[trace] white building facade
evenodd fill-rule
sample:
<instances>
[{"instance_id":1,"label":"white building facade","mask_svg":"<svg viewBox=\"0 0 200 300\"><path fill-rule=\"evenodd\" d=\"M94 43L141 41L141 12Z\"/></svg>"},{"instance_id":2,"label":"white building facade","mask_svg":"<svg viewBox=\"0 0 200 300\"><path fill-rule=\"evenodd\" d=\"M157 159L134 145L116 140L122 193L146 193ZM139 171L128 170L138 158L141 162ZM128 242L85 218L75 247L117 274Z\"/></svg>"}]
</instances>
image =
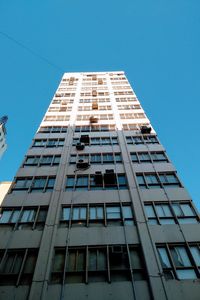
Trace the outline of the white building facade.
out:
<instances>
[{"instance_id":1,"label":"white building facade","mask_svg":"<svg viewBox=\"0 0 200 300\"><path fill-rule=\"evenodd\" d=\"M11 299L46 299L95 300L165 299L198 300L200 292L200 229L198 213L190 197L177 175L176 170L167 155L138 100L123 71L109 72L65 73L45 115L36 133L2 206L0 225L0 298Z\"/></svg>"}]
</instances>

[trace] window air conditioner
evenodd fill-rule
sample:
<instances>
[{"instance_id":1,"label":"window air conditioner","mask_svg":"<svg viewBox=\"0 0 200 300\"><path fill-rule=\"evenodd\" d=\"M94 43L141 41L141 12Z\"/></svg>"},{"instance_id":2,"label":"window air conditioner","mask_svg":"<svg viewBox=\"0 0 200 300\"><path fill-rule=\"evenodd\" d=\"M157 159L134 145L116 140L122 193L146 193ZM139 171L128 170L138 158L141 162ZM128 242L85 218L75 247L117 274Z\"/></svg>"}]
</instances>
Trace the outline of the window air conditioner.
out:
<instances>
[{"instance_id":1,"label":"window air conditioner","mask_svg":"<svg viewBox=\"0 0 200 300\"><path fill-rule=\"evenodd\" d=\"M80 139L80 143L89 144L90 139L89 136L90 135L81 135Z\"/></svg>"},{"instance_id":2,"label":"window air conditioner","mask_svg":"<svg viewBox=\"0 0 200 300\"><path fill-rule=\"evenodd\" d=\"M149 126L141 126L141 128L140 129L142 134L150 134L151 132L151 127Z\"/></svg>"},{"instance_id":3,"label":"window air conditioner","mask_svg":"<svg viewBox=\"0 0 200 300\"><path fill-rule=\"evenodd\" d=\"M90 120L90 123L97 123L98 122L98 118L94 116L91 116L89 120Z\"/></svg>"},{"instance_id":4,"label":"window air conditioner","mask_svg":"<svg viewBox=\"0 0 200 300\"><path fill-rule=\"evenodd\" d=\"M97 102L93 102L92 105L92 109L94 110L98 110L98 103Z\"/></svg>"},{"instance_id":5,"label":"window air conditioner","mask_svg":"<svg viewBox=\"0 0 200 300\"><path fill-rule=\"evenodd\" d=\"M107 169L104 174L104 183L107 184L116 184L117 182L116 175L113 169Z\"/></svg>"},{"instance_id":6,"label":"window air conditioner","mask_svg":"<svg viewBox=\"0 0 200 300\"><path fill-rule=\"evenodd\" d=\"M85 144L83 143L77 143L76 145L76 149L79 150L83 150L85 148Z\"/></svg>"},{"instance_id":7,"label":"window air conditioner","mask_svg":"<svg viewBox=\"0 0 200 300\"><path fill-rule=\"evenodd\" d=\"M94 180L97 185L99 185L103 184L103 177L102 172L98 171L95 172Z\"/></svg>"},{"instance_id":8,"label":"window air conditioner","mask_svg":"<svg viewBox=\"0 0 200 300\"><path fill-rule=\"evenodd\" d=\"M79 159L77 163L76 164L77 169L85 169L89 167L89 163L88 160Z\"/></svg>"}]
</instances>

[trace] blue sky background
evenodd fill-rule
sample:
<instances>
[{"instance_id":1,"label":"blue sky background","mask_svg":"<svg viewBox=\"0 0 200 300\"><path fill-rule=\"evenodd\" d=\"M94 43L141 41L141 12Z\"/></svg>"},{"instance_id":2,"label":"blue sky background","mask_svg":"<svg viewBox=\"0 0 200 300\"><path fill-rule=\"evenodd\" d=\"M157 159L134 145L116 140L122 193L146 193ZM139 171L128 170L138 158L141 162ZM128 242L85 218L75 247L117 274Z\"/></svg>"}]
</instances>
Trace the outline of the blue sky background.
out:
<instances>
[{"instance_id":1,"label":"blue sky background","mask_svg":"<svg viewBox=\"0 0 200 300\"><path fill-rule=\"evenodd\" d=\"M199 163L200 132L199 117L200 104L199 99L200 77L199 78L200 60L200 0L104 0L99 1L85 0L76 0L72 1L62 0L1 0L0 7L0 115L8 114L9 118L7 126L7 133L8 149L0 162L0 181L12 180L27 150L62 76L62 72L87 71L124 70L138 97L167 151L170 158L174 163L182 180L196 204L200 209L199 192L200 188ZM34 55L29 51L2 35L7 34L39 55ZM59 67L55 67L39 57L40 55Z\"/></svg>"}]
</instances>

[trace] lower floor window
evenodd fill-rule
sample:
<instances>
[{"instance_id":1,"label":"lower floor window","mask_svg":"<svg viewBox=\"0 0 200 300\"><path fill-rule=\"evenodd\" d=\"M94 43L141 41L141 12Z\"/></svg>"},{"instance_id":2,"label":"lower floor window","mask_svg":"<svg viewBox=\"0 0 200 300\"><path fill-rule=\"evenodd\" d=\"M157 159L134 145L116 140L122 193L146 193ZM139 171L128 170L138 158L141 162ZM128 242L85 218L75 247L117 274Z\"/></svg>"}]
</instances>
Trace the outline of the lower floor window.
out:
<instances>
[{"instance_id":1,"label":"lower floor window","mask_svg":"<svg viewBox=\"0 0 200 300\"><path fill-rule=\"evenodd\" d=\"M181 244L175 245L169 244L165 245L158 245L157 248L164 275L166 279L177 279L181 280L186 279L195 279L200 278L200 274L199 270L200 264L200 244L188 244L190 245Z\"/></svg>"},{"instance_id":2,"label":"lower floor window","mask_svg":"<svg viewBox=\"0 0 200 300\"><path fill-rule=\"evenodd\" d=\"M133 280L145 280L146 276L145 268L144 266L140 248L136 245L129 245L129 256L125 245L113 245L111 246L98 246L71 247L67 249L65 248L55 248L55 252L53 260L51 278L51 283L88 283L102 281L106 282L121 281L131 281L133 275Z\"/></svg>"},{"instance_id":3,"label":"lower floor window","mask_svg":"<svg viewBox=\"0 0 200 300\"><path fill-rule=\"evenodd\" d=\"M27 285L31 284L33 276L37 258L37 250L35 249L13 249L11 250L5 250L0 252L0 285L16 285L14 286L23 285Z\"/></svg>"}]
</instances>

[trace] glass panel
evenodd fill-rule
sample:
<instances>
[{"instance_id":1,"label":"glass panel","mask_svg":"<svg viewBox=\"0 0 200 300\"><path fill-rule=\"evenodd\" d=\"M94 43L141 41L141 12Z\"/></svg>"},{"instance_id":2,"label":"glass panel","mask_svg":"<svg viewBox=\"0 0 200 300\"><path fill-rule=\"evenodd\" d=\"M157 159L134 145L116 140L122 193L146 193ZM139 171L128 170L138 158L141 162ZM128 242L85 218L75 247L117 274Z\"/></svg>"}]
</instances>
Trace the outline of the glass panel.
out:
<instances>
[{"instance_id":1,"label":"glass panel","mask_svg":"<svg viewBox=\"0 0 200 300\"><path fill-rule=\"evenodd\" d=\"M112 206L114 207L107 207L106 209L106 213L107 219L117 219L121 218L120 207Z\"/></svg>"},{"instance_id":2,"label":"glass panel","mask_svg":"<svg viewBox=\"0 0 200 300\"><path fill-rule=\"evenodd\" d=\"M112 137L112 143L113 145L118 144L118 140L117 137Z\"/></svg>"},{"instance_id":3,"label":"glass panel","mask_svg":"<svg viewBox=\"0 0 200 300\"><path fill-rule=\"evenodd\" d=\"M171 267L171 263L170 263L166 249L164 248L159 247L158 250L159 255L161 263L163 268L169 268Z\"/></svg>"},{"instance_id":4,"label":"glass panel","mask_svg":"<svg viewBox=\"0 0 200 300\"><path fill-rule=\"evenodd\" d=\"M58 156L55 156L53 162L53 164L59 164L60 162L60 158L62 157Z\"/></svg>"},{"instance_id":5,"label":"glass panel","mask_svg":"<svg viewBox=\"0 0 200 300\"><path fill-rule=\"evenodd\" d=\"M143 175L137 175L136 174L138 183L140 186L140 184L145 185L145 183Z\"/></svg>"},{"instance_id":6,"label":"glass panel","mask_svg":"<svg viewBox=\"0 0 200 300\"><path fill-rule=\"evenodd\" d=\"M101 163L101 154L91 154L91 158L89 159L91 159L91 163Z\"/></svg>"},{"instance_id":7,"label":"glass panel","mask_svg":"<svg viewBox=\"0 0 200 300\"><path fill-rule=\"evenodd\" d=\"M56 178L50 178L48 179L47 188L53 188L54 187L55 179Z\"/></svg>"},{"instance_id":8,"label":"glass panel","mask_svg":"<svg viewBox=\"0 0 200 300\"><path fill-rule=\"evenodd\" d=\"M124 219L129 218L133 218L132 210L130 206L124 206L122 207L123 215Z\"/></svg>"},{"instance_id":9,"label":"glass panel","mask_svg":"<svg viewBox=\"0 0 200 300\"><path fill-rule=\"evenodd\" d=\"M26 259L25 265L23 271L23 273L30 274L34 272L34 270L36 262L37 257L35 253L31 252L33 253L29 253Z\"/></svg>"},{"instance_id":10,"label":"glass panel","mask_svg":"<svg viewBox=\"0 0 200 300\"><path fill-rule=\"evenodd\" d=\"M163 225L168 224L175 224L175 220L174 219L170 219L166 218L164 219L160 219L160 223Z\"/></svg>"},{"instance_id":11,"label":"glass panel","mask_svg":"<svg viewBox=\"0 0 200 300\"><path fill-rule=\"evenodd\" d=\"M70 218L70 208L63 208L62 213L62 220L69 220Z\"/></svg>"},{"instance_id":12,"label":"glass panel","mask_svg":"<svg viewBox=\"0 0 200 300\"><path fill-rule=\"evenodd\" d=\"M194 270L188 269L190 270L185 269L183 270L177 270L177 275L179 279L196 279L197 277L197 276Z\"/></svg>"},{"instance_id":13,"label":"glass panel","mask_svg":"<svg viewBox=\"0 0 200 300\"><path fill-rule=\"evenodd\" d=\"M46 182L46 178L35 178L33 184L33 188L44 188Z\"/></svg>"},{"instance_id":14,"label":"glass panel","mask_svg":"<svg viewBox=\"0 0 200 300\"><path fill-rule=\"evenodd\" d=\"M181 246L177 246L175 247L171 249L170 249L174 263L177 267L182 266L191 266L191 262L190 261L186 250L185 247Z\"/></svg>"},{"instance_id":15,"label":"glass panel","mask_svg":"<svg viewBox=\"0 0 200 300\"><path fill-rule=\"evenodd\" d=\"M55 254L53 268L53 272L62 272L64 267L64 263L65 255L64 251L59 251L61 252L58 252Z\"/></svg>"},{"instance_id":16,"label":"glass panel","mask_svg":"<svg viewBox=\"0 0 200 300\"><path fill-rule=\"evenodd\" d=\"M70 163L76 163L77 157L76 155L71 155L70 158Z\"/></svg>"},{"instance_id":17,"label":"glass panel","mask_svg":"<svg viewBox=\"0 0 200 300\"><path fill-rule=\"evenodd\" d=\"M168 217L172 216L172 214L170 210L169 205L165 204L161 205L162 204L154 206L156 207L156 209L157 213L159 217Z\"/></svg>"},{"instance_id":18,"label":"glass panel","mask_svg":"<svg viewBox=\"0 0 200 300\"><path fill-rule=\"evenodd\" d=\"M100 143L100 138L91 138L90 141L91 145L99 145Z\"/></svg>"},{"instance_id":19,"label":"glass panel","mask_svg":"<svg viewBox=\"0 0 200 300\"><path fill-rule=\"evenodd\" d=\"M179 204L172 204L173 209L175 214L176 214L177 217L182 216L183 216L183 213Z\"/></svg>"},{"instance_id":20,"label":"glass panel","mask_svg":"<svg viewBox=\"0 0 200 300\"><path fill-rule=\"evenodd\" d=\"M180 204L182 210L184 214L184 216L194 216L195 215L192 209L189 204Z\"/></svg>"},{"instance_id":21,"label":"glass panel","mask_svg":"<svg viewBox=\"0 0 200 300\"><path fill-rule=\"evenodd\" d=\"M18 221L20 213L20 210L14 210L10 221L12 223L14 223Z\"/></svg>"},{"instance_id":22,"label":"glass panel","mask_svg":"<svg viewBox=\"0 0 200 300\"><path fill-rule=\"evenodd\" d=\"M194 218L190 218L186 217L188 218L180 218L178 219L180 224L194 224L199 222L195 219L197 218L192 217Z\"/></svg>"},{"instance_id":23,"label":"glass panel","mask_svg":"<svg viewBox=\"0 0 200 300\"><path fill-rule=\"evenodd\" d=\"M27 157L25 163L26 164L37 164L39 159L40 158L32 157Z\"/></svg>"},{"instance_id":24,"label":"glass panel","mask_svg":"<svg viewBox=\"0 0 200 300\"><path fill-rule=\"evenodd\" d=\"M91 271L97 270L97 250L89 250L89 261L88 270Z\"/></svg>"},{"instance_id":25,"label":"glass panel","mask_svg":"<svg viewBox=\"0 0 200 300\"><path fill-rule=\"evenodd\" d=\"M120 153L115 153L115 161L118 162L122 162L122 158Z\"/></svg>"},{"instance_id":26,"label":"glass panel","mask_svg":"<svg viewBox=\"0 0 200 300\"><path fill-rule=\"evenodd\" d=\"M150 205L145 205L145 208L148 219L149 218L155 217L153 218L157 217L156 216L152 205L148 204Z\"/></svg>"},{"instance_id":27,"label":"glass panel","mask_svg":"<svg viewBox=\"0 0 200 300\"><path fill-rule=\"evenodd\" d=\"M77 271L82 271L84 270L85 262L85 252L84 250L80 250L78 251L77 264Z\"/></svg>"},{"instance_id":28,"label":"glass panel","mask_svg":"<svg viewBox=\"0 0 200 300\"><path fill-rule=\"evenodd\" d=\"M49 147L53 147L57 145L58 140L52 140L54 139L50 140L47 141L47 145L45 146Z\"/></svg>"},{"instance_id":29,"label":"glass panel","mask_svg":"<svg viewBox=\"0 0 200 300\"><path fill-rule=\"evenodd\" d=\"M88 187L88 176L77 176L76 188L77 187Z\"/></svg>"},{"instance_id":30,"label":"glass panel","mask_svg":"<svg viewBox=\"0 0 200 300\"><path fill-rule=\"evenodd\" d=\"M20 222L30 222L34 221L34 219L35 211L33 210L24 210L21 217Z\"/></svg>"},{"instance_id":31,"label":"glass panel","mask_svg":"<svg viewBox=\"0 0 200 300\"><path fill-rule=\"evenodd\" d=\"M134 162L138 162L138 158L136 154L137 153L131 153L131 160Z\"/></svg>"},{"instance_id":32,"label":"glass panel","mask_svg":"<svg viewBox=\"0 0 200 300\"><path fill-rule=\"evenodd\" d=\"M114 160L113 154L111 153L105 153L107 154L103 154L103 161L104 163L109 162L113 162Z\"/></svg>"},{"instance_id":33,"label":"glass panel","mask_svg":"<svg viewBox=\"0 0 200 300\"><path fill-rule=\"evenodd\" d=\"M32 180L32 179L25 178L23 179L16 179L16 182L14 188L29 188L31 184Z\"/></svg>"},{"instance_id":34,"label":"glass panel","mask_svg":"<svg viewBox=\"0 0 200 300\"><path fill-rule=\"evenodd\" d=\"M158 179L156 175L151 175L153 174L149 175L145 175L145 178L148 184L155 184L153 183L157 184L158 183Z\"/></svg>"},{"instance_id":35,"label":"glass panel","mask_svg":"<svg viewBox=\"0 0 200 300\"><path fill-rule=\"evenodd\" d=\"M45 222L46 220L47 213L47 209L43 208L44 209L40 209L37 219L37 222Z\"/></svg>"},{"instance_id":36,"label":"glass panel","mask_svg":"<svg viewBox=\"0 0 200 300\"><path fill-rule=\"evenodd\" d=\"M73 177L67 177L66 184L66 188L73 188L74 186L75 178Z\"/></svg>"},{"instance_id":37,"label":"glass panel","mask_svg":"<svg viewBox=\"0 0 200 300\"><path fill-rule=\"evenodd\" d=\"M111 143L110 138L101 138L101 141L102 145L110 145Z\"/></svg>"},{"instance_id":38,"label":"glass panel","mask_svg":"<svg viewBox=\"0 0 200 300\"><path fill-rule=\"evenodd\" d=\"M51 164L53 157L54 156L43 156L41 159L40 164Z\"/></svg>"},{"instance_id":39,"label":"glass panel","mask_svg":"<svg viewBox=\"0 0 200 300\"><path fill-rule=\"evenodd\" d=\"M144 161L150 161L150 157L148 153L138 153L139 158L141 162Z\"/></svg>"},{"instance_id":40,"label":"glass panel","mask_svg":"<svg viewBox=\"0 0 200 300\"><path fill-rule=\"evenodd\" d=\"M131 265L133 269L140 269L142 268L142 264L140 259L140 255L139 254L138 249L130 249L130 251Z\"/></svg>"},{"instance_id":41,"label":"glass panel","mask_svg":"<svg viewBox=\"0 0 200 300\"><path fill-rule=\"evenodd\" d=\"M190 248L191 252L196 264L198 265L196 266L200 266L200 252L199 247L195 246L191 246Z\"/></svg>"},{"instance_id":42,"label":"glass panel","mask_svg":"<svg viewBox=\"0 0 200 300\"><path fill-rule=\"evenodd\" d=\"M81 209L80 207L80 219L83 219L81 220L86 219L86 207L82 207Z\"/></svg>"},{"instance_id":43,"label":"glass panel","mask_svg":"<svg viewBox=\"0 0 200 300\"><path fill-rule=\"evenodd\" d=\"M130 137L126 137L127 144L132 144L133 142L132 143L132 138Z\"/></svg>"},{"instance_id":44,"label":"glass panel","mask_svg":"<svg viewBox=\"0 0 200 300\"><path fill-rule=\"evenodd\" d=\"M127 181L125 175L118 175L120 174L117 175L118 179L119 186L123 185L127 185Z\"/></svg>"},{"instance_id":45,"label":"glass panel","mask_svg":"<svg viewBox=\"0 0 200 300\"><path fill-rule=\"evenodd\" d=\"M78 208L73 208L72 219L73 220L79 220L79 209L81 208L76 207Z\"/></svg>"},{"instance_id":46,"label":"glass panel","mask_svg":"<svg viewBox=\"0 0 200 300\"><path fill-rule=\"evenodd\" d=\"M0 223L8 223L12 213L12 210L7 210L3 211L3 212L0 219Z\"/></svg>"},{"instance_id":47,"label":"glass panel","mask_svg":"<svg viewBox=\"0 0 200 300\"><path fill-rule=\"evenodd\" d=\"M103 207L90 207L90 217L91 221L93 219L103 219Z\"/></svg>"}]
</instances>

